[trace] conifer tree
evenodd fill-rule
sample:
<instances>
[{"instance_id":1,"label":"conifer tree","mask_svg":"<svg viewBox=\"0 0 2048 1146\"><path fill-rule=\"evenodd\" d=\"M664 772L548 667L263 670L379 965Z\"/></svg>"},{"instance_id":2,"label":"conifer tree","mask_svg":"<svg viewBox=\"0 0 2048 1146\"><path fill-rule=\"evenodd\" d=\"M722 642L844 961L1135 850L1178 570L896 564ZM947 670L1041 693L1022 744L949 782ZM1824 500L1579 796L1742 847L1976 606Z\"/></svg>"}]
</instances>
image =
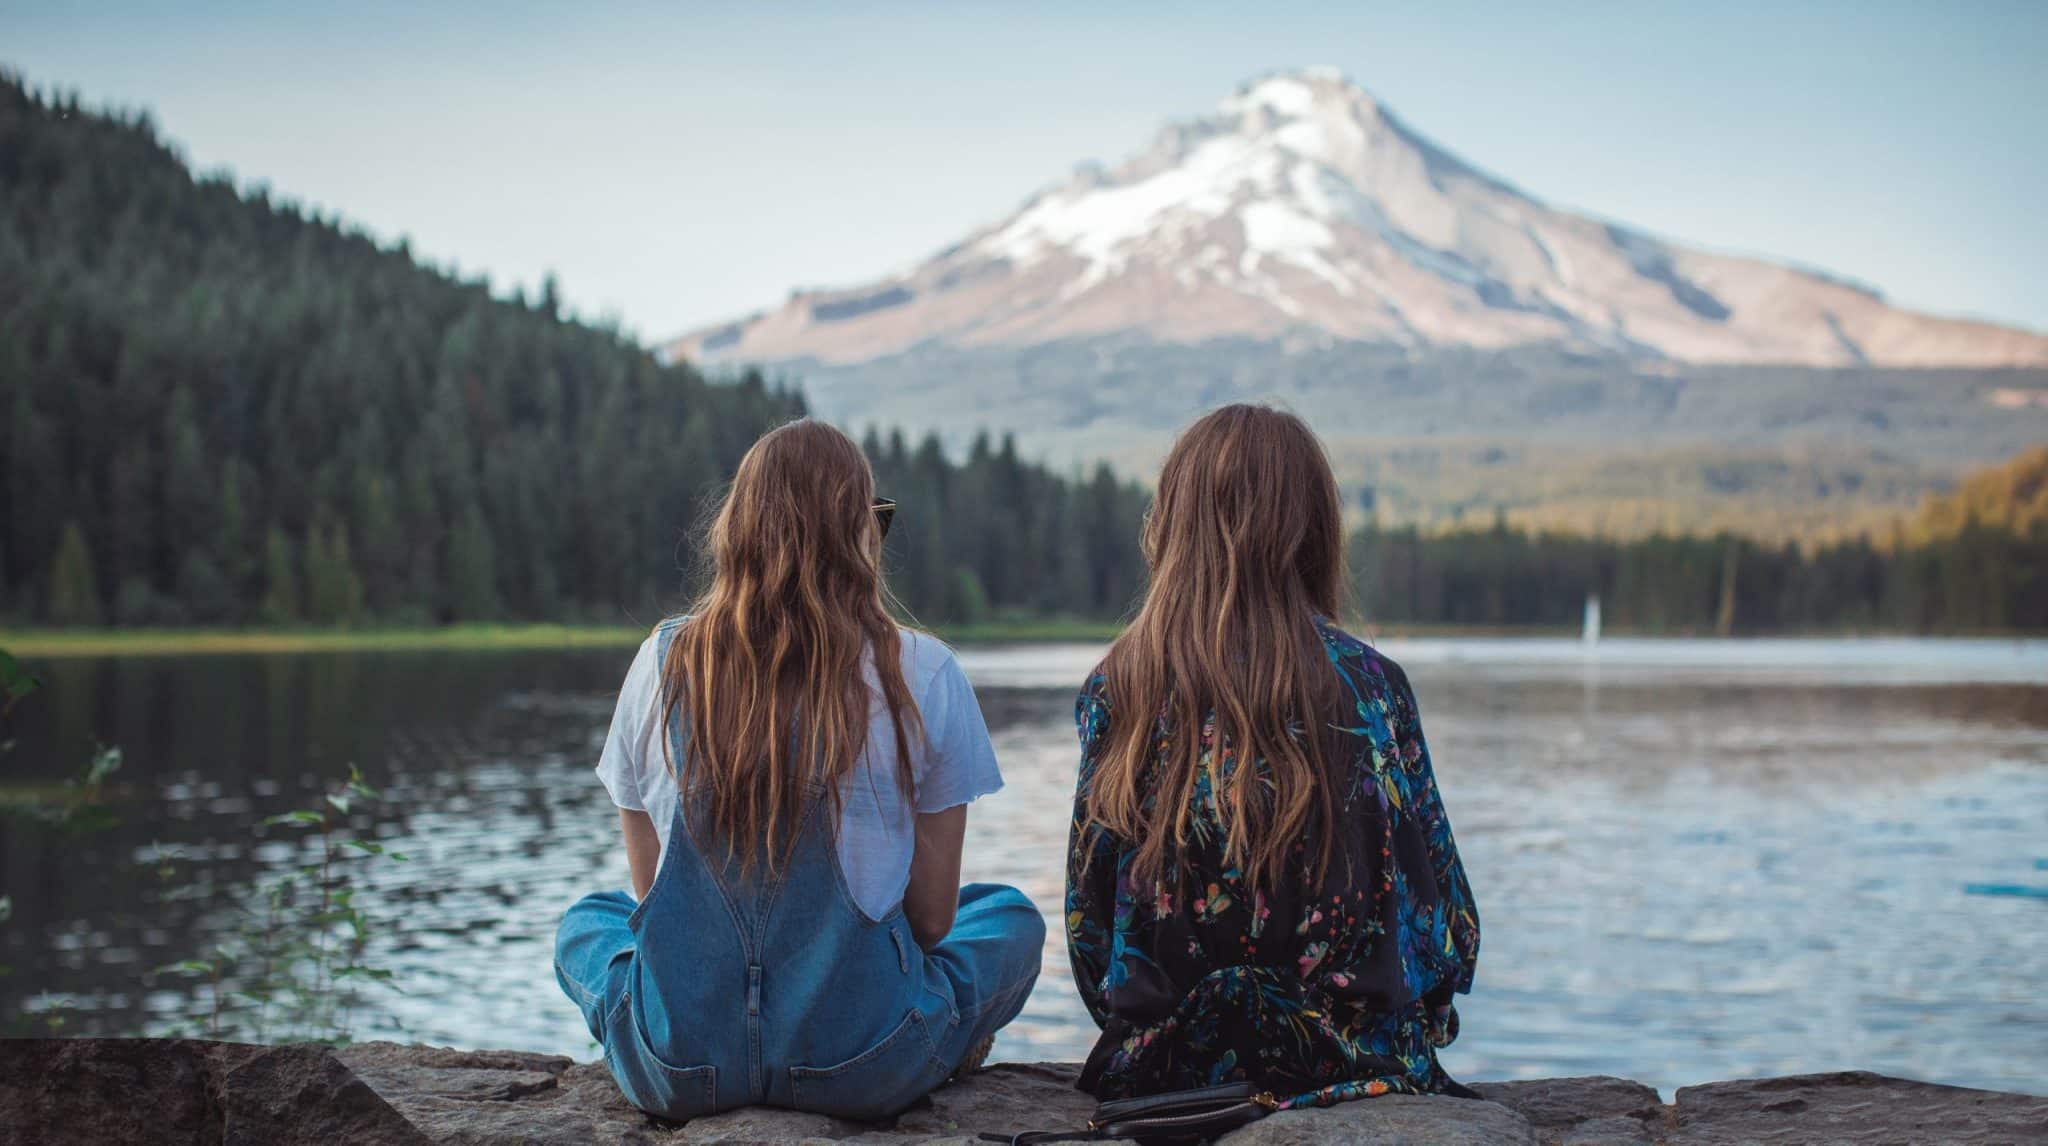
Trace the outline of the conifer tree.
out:
<instances>
[{"instance_id":1,"label":"conifer tree","mask_svg":"<svg viewBox=\"0 0 2048 1146\"><path fill-rule=\"evenodd\" d=\"M455 619L465 621L494 620L499 614L495 545L480 512L473 504L468 507L450 539L448 565L450 588L450 611Z\"/></svg>"},{"instance_id":2,"label":"conifer tree","mask_svg":"<svg viewBox=\"0 0 2048 1146\"><path fill-rule=\"evenodd\" d=\"M294 546L282 530L274 525L269 528L266 539L264 569L265 590L259 609L261 620L270 625L289 625L297 623L302 618L302 601L299 576Z\"/></svg>"},{"instance_id":3,"label":"conifer tree","mask_svg":"<svg viewBox=\"0 0 2048 1146\"><path fill-rule=\"evenodd\" d=\"M218 624L236 619L237 599L234 590L215 562L199 547L188 548L181 561L176 586L177 599L191 620L203 624Z\"/></svg>"},{"instance_id":4,"label":"conifer tree","mask_svg":"<svg viewBox=\"0 0 2048 1146\"><path fill-rule=\"evenodd\" d=\"M65 524L51 565L48 616L52 623L62 626L98 626L104 617L100 593L90 550L77 522L70 521Z\"/></svg>"},{"instance_id":5,"label":"conifer tree","mask_svg":"<svg viewBox=\"0 0 2048 1146\"><path fill-rule=\"evenodd\" d=\"M305 561L306 611L308 619L320 624L349 624L360 618L363 602L363 585L353 566L346 532L337 522L317 527L308 536Z\"/></svg>"},{"instance_id":6,"label":"conifer tree","mask_svg":"<svg viewBox=\"0 0 2048 1146\"><path fill-rule=\"evenodd\" d=\"M181 387L173 394L166 412L163 487L162 492L165 541L179 548L213 537L216 508L224 499L215 491L191 392Z\"/></svg>"},{"instance_id":7,"label":"conifer tree","mask_svg":"<svg viewBox=\"0 0 2048 1146\"><path fill-rule=\"evenodd\" d=\"M222 467L221 496L217 537L213 545L214 562L230 592L239 600L258 564L255 551L255 535L250 526L250 515L245 500L245 468L239 460L231 459Z\"/></svg>"},{"instance_id":8,"label":"conifer tree","mask_svg":"<svg viewBox=\"0 0 2048 1146\"><path fill-rule=\"evenodd\" d=\"M386 612L398 607L405 591L408 562L404 532L390 482L381 474L368 474L358 482L357 516L361 540L361 568L366 600L373 611Z\"/></svg>"}]
</instances>

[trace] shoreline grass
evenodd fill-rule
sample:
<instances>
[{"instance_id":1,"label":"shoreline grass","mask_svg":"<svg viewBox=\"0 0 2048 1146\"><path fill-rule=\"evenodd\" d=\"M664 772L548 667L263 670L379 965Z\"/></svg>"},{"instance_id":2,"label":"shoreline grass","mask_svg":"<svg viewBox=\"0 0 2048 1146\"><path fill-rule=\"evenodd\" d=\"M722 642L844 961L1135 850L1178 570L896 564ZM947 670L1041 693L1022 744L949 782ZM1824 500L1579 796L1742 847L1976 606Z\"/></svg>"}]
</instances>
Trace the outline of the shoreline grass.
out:
<instances>
[{"instance_id":1,"label":"shoreline grass","mask_svg":"<svg viewBox=\"0 0 2048 1146\"><path fill-rule=\"evenodd\" d=\"M650 625L523 623L345 629L189 628L0 629L0 648L16 657L43 659L110 656L171 656L353 652L441 652L632 648L646 637ZM938 637L953 645L1108 643L1122 629L1122 622L1066 618L1009 618L962 624L928 626ZM1345 628L1373 642L1449 638L1484 639L1576 638L1577 628L1558 626L1511 626L1350 623ZM1735 641L1756 637L1847 639L1913 635L1866 630L1741 635ZM1610 637L1662 637L1674 639L1715 639L1713 633L1638 633L1610 629ZM1944 636L2039 639L2039 633L1958 633Z\"/></svg>"},{"instance_id":2,"label":"shoreline grass","mask_svg":"<svg viewBox=\"0 0 2048 1146\"><path fill-rule=\"evenodd\" d=\"M384 651L441 651L632 647L646 636L645 628L604 625L525 624L517 625L458 625L435 627L336 629L183 629L177 628L0 630L0 647L19 657L66 657Z\"/></svg>"},{"instance_id":3,"label":"shoreline grass","mask_svg":"<svg viewBox=\"0 0 2048 1146\"><path fill-rule=\"evenodd\" d=\"M929 626L929 630L949 644L1074 643L1108 644L1124 627L1121 621L1102 621L1068 618L995 620L950 625L936 624Z\"/></svg>"},{"instance_id":4,"label":"shoreline grass","mask_svg":"<svg viewBox=\"0 0 2048 1146\"><path fill-rule=\"evenodd\" d=\"M587 648L632 648L647 636L649 625L591 625L536 623L343 629L187 628L0 629L0 648L19 658L315 653L324 652L497 651ZM1050 618L1005 620L933 627L937 635L951 644L1107 642L1121 627L1115 622Z\"/></svg>"}]
</instances>

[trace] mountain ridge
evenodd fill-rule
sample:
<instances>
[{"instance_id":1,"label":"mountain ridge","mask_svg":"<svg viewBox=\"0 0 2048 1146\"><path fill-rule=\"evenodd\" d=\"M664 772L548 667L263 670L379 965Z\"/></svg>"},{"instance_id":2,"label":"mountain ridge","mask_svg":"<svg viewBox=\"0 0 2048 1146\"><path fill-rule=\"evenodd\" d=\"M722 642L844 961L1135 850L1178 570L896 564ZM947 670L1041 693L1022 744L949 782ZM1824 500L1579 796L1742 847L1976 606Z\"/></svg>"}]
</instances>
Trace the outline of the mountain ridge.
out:
<instances>
[{"instance_id":1,"label":"mountain ridge","mask_svg":"<svg viewBox=\"0 0 2048 1146\"><path fill-rule=\"evenodd\" d=\"M1557 207L1429 138L1364 89L1330 68L1270 73L1242 86L1210 115L1165 123L1146 147L1114 166L1082 164L1008 215L908 267L855 286L794 291L782 305L693 331L664 345L665 355L711 361L862 363L927 344L1016 348L1072 338L1135 335L1178 344L1239 336L1275 340L1306 334L1416 348L1559 346L1574 352L1692 363L1920 367L2024 367L2048 365L2048 336L1971 319L1937 317L1890 306L1876 290L1827 271L1689 247L1623 223Z\"/></svg>"},{"instance_id":2,"label":"mountain ridge","mask_svg":"<svg viewBox=\"0 0 2048 1146\"><path fill-rule=\"evenodd\" d=\"M1015 431L1020 450L1058 464L1110 463L1131 476L1150 473L1180 425L1223 401L1275 402L1306 416L1324 439L1349 499L1384 523L1447 524L1504 513L1521 524L1625 535L1726 529L1784 539L1877 529L1965 474L2048 439L2048 340L2021 330L1901 311L1871 288L1830 273L1687 247L1618 222L1557 208L1436 143L1337 73L1323 71L1274 74L1244 85L1209 116L1169 123L1122 163L1082 167L942 250L860 285L796 291L779 306L669 342L665 355L721 365L752 362L799 380L814 412L849 426L889 424L936 431L961 450L983 429Z\"/></svg>"}]
</instances>

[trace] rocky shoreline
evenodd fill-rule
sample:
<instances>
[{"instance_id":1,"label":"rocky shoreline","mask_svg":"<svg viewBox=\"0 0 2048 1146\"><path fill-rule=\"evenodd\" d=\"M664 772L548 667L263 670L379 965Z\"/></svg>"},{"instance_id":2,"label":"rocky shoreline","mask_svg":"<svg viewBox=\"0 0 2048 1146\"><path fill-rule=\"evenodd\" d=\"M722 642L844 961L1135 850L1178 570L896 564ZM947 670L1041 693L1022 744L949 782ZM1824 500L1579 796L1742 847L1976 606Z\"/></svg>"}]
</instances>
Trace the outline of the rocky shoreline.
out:
<instances>
[{"instance_id":1,"label":"rocky shoreline","mask_svg":"<svg viewBox=\"0 0 2048 1146\"><path fill-rule=\"evenodd\" d=\"M168 1142L255 1144L332 1143L405 1146L496 1143L680 1146L701 1143L966 1143L985 1133L1082 1126L1094 1103L1072 1087L1078 1067L1061 1063L999 1064L942 1088L888 1125L865 1125L787 1111L748 1108L675 1126L658 1123L626 1104L602 1066L557 1056L371 1043L334 1050L313 1046L266 1047L192 1040L0 1040L0 1140L18 1144ZM1715 1083L1680 1089L1668 1105L1649 1086L1603 1076L1474 1084L1487 1101L1393 1095L1322 1110L1282 1112L1225 1137L1229 1146L1276 1146L1283 1143L1409 1143L1616 1146L1652 1143L2011 1143L2048 1141L2048 1098L1950 1087L1852 1072Z\"/></svg>"}]
</instances>

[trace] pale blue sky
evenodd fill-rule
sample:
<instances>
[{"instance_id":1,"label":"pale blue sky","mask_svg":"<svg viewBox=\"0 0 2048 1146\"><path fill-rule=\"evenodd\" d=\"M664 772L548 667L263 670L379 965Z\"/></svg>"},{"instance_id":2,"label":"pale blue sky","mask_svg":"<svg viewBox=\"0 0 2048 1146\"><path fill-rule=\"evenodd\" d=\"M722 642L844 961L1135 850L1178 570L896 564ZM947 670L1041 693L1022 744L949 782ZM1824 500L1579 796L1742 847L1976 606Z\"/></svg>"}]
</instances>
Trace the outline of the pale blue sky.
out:
<instances>
[{"instance_id":1,"label":"pale blue sky","mask_svg":"<svg viewBox=\"0 0 2048 1146\"><path fill-rule=\"evenodd\" d=\"M1087 157L1113 161L1142 146L1162 121L1205 113L1244 79L1274 68L1326 63L1343 69L1436 142L1543 198L1713 248L1778 256L1862 279L1910 306L2048 327L2048 2L1712 4L1163 4L343 5L339 11L221 3L56 5L0 0L0 61L39 85L77 89L89 103L147 107L192 160L338 211L387 239L407 234L421 253L509 284L557 271L569 303L584 314L614 313L650 339L775 303L794 285L857 282L915 260L1001 215Z\"/></svg>"}]
</instances>

